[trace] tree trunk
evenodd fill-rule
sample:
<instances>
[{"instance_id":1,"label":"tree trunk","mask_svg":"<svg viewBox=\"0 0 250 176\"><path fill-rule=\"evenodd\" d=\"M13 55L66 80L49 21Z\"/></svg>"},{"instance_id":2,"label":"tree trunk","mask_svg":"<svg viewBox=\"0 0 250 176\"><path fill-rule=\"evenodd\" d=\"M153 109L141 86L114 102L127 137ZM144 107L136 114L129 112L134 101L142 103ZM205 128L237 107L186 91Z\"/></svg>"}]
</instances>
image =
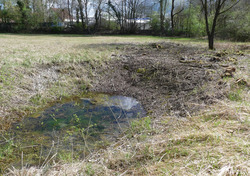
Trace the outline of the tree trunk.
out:
<instances>
[{"instance_id":1,"label":"tree trunk","mask_svg":"<svg viewBox=\"0 0 250 176\"><path fill-rule=\"evenodd\" d=\"M76 23L79 24L79 8L76 8Z\"/></svg>"},{"instance_id":2,"label":"tree trunk","mask_svg":"<svg viewBox=\"0 0 250 176\"><path fill-rule=\"evenodd\" d=\"M160 21L161 35L163 35L164 31L164 20L163 7L163 0L160 0Z\"/></svg>"},{"instance_id":3,"label":"tree trunk","mask_svg":"<svg viewBox=\"0 0 250 176\"><path fill-rule=\"evenodd\" d=\"M213 50L214 48L214 35L209 35L208 38L209 49Z\"/></svg>"},{"instance_id":4,"label":"tree trunk","mask_svg":"<svg viewBox=\"0 0 250 176\"><path fill-rule=\"evenodd\" d=\"M219 18L219 15L229 10L235 6L237 3L238 5L239 0L234 3L229 7L222 12L221 11L221 10L225 4L228 0L216 0L213 5L211 0L209 2L210 4L208 5L208 0L200 0L202 7L204 11L206 26L206 30L208 38L208 41L209 49L214 49L214 39L216 27L218 16ZM209 13L211 13L211 9L213 9L214 7L215 11L214 17L212 22L212 26L210 29L209 20Z\"/></svg>"},{"instance_id":5,"label":"tree trunk","mask_svg":"<svg viewBox=\"0 0 250 176\"><path fill-rule=\"evenodd\" d=\"M71 26L73 23L72 19L73 20L71 17L70 6L70 1L68 0L67 2L68 14Z\"/></svg>"},{"instance_id":6,"label":"tree trunk","mask_svg":"<svg viewBox=\"0 0 250 176\"><path fill-rule=\"evenodd\" d=\"M123 34L124 30L123 32L124 28L124 1L122 0L121 14L121 31Z\"/></svg>"},{"instance_id":7,"label":"tree trunk","mask_svg":"<svg viewBox=\"0 0 250 176\"><path fill-rule=\"evenodd\" d=\"M171 26L172 36L174 33L174 9L175 7L174 6L175 0L172 0L172 4L171 13Z\"/></svg>"},{"instance_id":8,"label":"tree trunk","mask_svg":"<svg viewBox=\"0 0 250 176\"><path fill-rule=\"evenodd\" d=\"M89 23L88 18L88 0L85 0L84 9L85 7L85 22L88 32L90 32L89 28L89 24L87 23Z\"/></svg>"},{"instance_id":9,"label":"tree trunk","mask_svg":"<svg viewBox=\"0 0 250 176\"><path fill-rule=\"evenodd\" d=\"M108 28L110 31L110 6L108 6L108 15L109 15L108 19L109 17L108 22L109 20L108 24Z\"/></svg>"},{"instance_id":10,"label":"tree trunk","mask_svg":"<svg viewBox=\"0 0 250 176\"><path fill-rule=\"evenodd\" d=\"M82 23L83 31L85 29L84 16L83 12L82 1L80 0L78 0L80 13Z\"/></svg>"},{"instance_id":11,"label":"tree trunk","mask_svg":"<svg viewBox=\"0 0 250 176\"><path fill-rule=\"evenodd\" d=\"M191 0L189 0L189 7L188 16L187 23L186 36L191 37L191 6L192 8L191 4Z\"/></svg>"}]
</instances>

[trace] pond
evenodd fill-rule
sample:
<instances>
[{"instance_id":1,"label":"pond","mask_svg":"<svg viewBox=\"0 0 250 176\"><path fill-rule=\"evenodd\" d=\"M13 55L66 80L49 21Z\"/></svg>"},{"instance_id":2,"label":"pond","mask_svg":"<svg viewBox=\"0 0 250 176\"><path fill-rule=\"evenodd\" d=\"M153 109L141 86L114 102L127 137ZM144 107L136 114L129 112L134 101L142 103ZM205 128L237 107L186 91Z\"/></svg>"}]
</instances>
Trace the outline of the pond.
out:
<instances>
[{"instance_id":1,"label":"pond","mask_svg":"<svg viewBox=\"0 0 250 176\"><path fill-rule=\"evenodd\" d=\"M51 107L31 117L26 118L20 123L13 124L12 133L15 138L15 143L19 145L19 150L22 151L22 161L19 161L12 164L16 167L20 167L21 163L29 165L36 165L40 166L48 162L50 158L54 157L58 159L67 162L84 158L86 155L90 154L93 150L103 148L113 141L123 133L133 119L145 116L146 114L141 104L134 98L122 96L115 96L104 94L89 93L82 98L76 98L55 104Z\"/></svg>"}]
</instances>

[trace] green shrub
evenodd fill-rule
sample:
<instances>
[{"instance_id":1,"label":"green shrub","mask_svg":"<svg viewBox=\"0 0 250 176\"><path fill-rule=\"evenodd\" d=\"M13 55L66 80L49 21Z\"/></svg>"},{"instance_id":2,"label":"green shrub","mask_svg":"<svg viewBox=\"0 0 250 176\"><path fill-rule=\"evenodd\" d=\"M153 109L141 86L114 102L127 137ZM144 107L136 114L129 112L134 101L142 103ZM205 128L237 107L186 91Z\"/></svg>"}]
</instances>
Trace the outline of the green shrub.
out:
<instances>
[{"instance_id":1,"label":"green shrub","mask_svg":"<svg viewBox=\"0 0 250 176\"><path fill-rule=\"evenodd\" d=\"M63 31L63 27L57 26L52 26L54 27L50 27L52 28L50 29L52 33L57 34L61 33Z\"/></svg>"},{"instance_id":2,"label":"green shrub","mask_svg":"<svg viewBox=\"0 0 250 176\"><path fill-rule=\"evenodd\" d=\"M151 18L152 18L151 22L151 26L154 34L156 34L160 33L160 18L158 13L154 13Z\"/></svg>"}]
</instances>

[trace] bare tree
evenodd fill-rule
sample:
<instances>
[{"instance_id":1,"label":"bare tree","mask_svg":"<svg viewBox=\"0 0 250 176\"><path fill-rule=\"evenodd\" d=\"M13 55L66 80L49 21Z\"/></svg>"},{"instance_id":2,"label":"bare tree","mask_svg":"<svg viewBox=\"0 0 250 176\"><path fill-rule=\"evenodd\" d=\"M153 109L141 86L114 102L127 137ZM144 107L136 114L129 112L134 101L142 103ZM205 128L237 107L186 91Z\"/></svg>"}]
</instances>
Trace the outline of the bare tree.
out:
<instances>
[{"instance_id":1,"label":"bare tree","mask_svg":"<svg viewBox=\"0 0 250 176\"><path fill-rule=\"evenodd\" d=\"M80 14L82 24L83 30L85 29L85 25L84 16L83 9L82 0L77 0L78 2Z\"/></svg>"},{"instance_id":2,"label":"bare tree","mask_svg":"<svg viewBox=\"0 0 250 176\"><path fill-rule=\"evenodd\" d=\"M89 23L88 14L88 10L89 0L83 0L84 5L85 19L85 24L89 32Z\"/></svg>"},{"instance_id":3,"label":"bare tree","mask_svg":"<svg viewBox=\"0 0 250 176\"><path fill-rule=\"evenodd\" d=\"M102 6L103 4L103 0L97 0L93 1L93 6L95 13L95 30L97 30L101 24L101 15L103 10Z\"/></svg>"},{"instance_id":4,"label":"bare tree","mask_svg":"<svg viewBox=\"0 0 250 176\"><path fill-rule=\"evenodd\" d=\"M71 12L71 6L70 8L71 5L70 0L67 0L67 6L69 18L70 20L70 24L73 24L73 20Z\"/></svg>"},{"instance_id":5,"label":"bare tree","mask_svg":"<svg viewBox=\"0 0 250 176\"><path fill-rule=\"evenodd\" d=\"M161 34L164 34L165 33L165 29L164 25L165 21L166 10L167 8L168 0L161 0L159 1L160 5L160 22Z\"/></svg>"},{"instance_id":6,"label":"bare tree","mask_svg":"<svg viewBox=\"0 0 250 176\"><path fill-rule=\"evenodd\" d=\"M141 13L143 13L144 1L142 0L128 0L127 2L127 6L128 8L126 16L129 20L129 26L128 30L133 33L134 32L135 32L137 27L136 23L136 19L140 16Z\"/></svg>"},{"instance_id":7,"label":"bare tree","mask_svg":"<svg viewBox=\"0 0 250 176\"><path fill-rule=\"evenodd\" d=\"M175 25L174 24L174 16L180 13L184 10L184 7L180 7L182 8L176 12L175 11L175 0L172 0L171 9L171 26L172 34L174 34Z\"/></svg>"},{"instance_id":8,"label":"bare tree","mask_svg":"<svg viewBox=\"0 0 250 176\"><path fill-rule=\"evenodd\" d=\"M202 10L203 8L205 18L206 26L206 30L208 38L208 43L209 49L214 49L214 39L216 26L218 18L220 15L231 9L237 4L238 4L240 0L209 0L209 3L208 0L200 0L202 5ZM209 17L213 12L213 18L211 25L209 22Z\"/></svg>"},{"instance_id":9,"label":"bare tree","mask_svg":"<svg viewBox=\"0 0 250 176\"><path fill-rule=\"evenodd\" d=\"M119 5L113 2L111 2L111 0L108 1L108 6L111 10L110 12L109 10L109 15L114 16L112 17L116 18L116 21L118 25L119 25L121 29L123 28L122 23L122 15L120 10L118 6Z\"/></svg>"}]
</instances>

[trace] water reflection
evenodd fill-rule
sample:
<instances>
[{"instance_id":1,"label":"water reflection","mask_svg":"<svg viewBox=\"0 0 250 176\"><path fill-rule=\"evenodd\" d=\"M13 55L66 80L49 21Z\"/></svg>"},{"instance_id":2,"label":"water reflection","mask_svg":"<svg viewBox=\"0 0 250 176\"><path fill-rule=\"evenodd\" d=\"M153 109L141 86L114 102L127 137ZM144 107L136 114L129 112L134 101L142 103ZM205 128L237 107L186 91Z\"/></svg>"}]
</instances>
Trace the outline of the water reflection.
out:
<instances>
[{"instance_id":1,"label":"water reflection","mask_svg":"<svg viewBox=\"0 0 250 176\"><path fill-rule=\"evenodd\" d=\"M139 102L135 99L130 97L118 96L112 96L110 97L109 97L108 101L105 101L105 105L112 106L117 106L125 110L130 110L134 107L140 106Z\"/></svg>"},{"instance_id":2,"label":"water reflection","mask_svg":"<svg viewBox=\"0 0 250 176\"><path fill-rule=\"evenodd\" d=\"M103 94L93 94L90 96L86 96L86 98L76 99L75 100L56 104L53 106L40 113L38 117L25 118L23 122L14 125L12 131L15 133L16 139L22 145L27 156L36 154L41 156L39 158L33 158L26 161L27 163L36 165L42 156L46 158L46 154L53 148L54 152L58 153L58 156L74 151L74 157L76 158L85 156L92 150L101 145L115 139L129 124L130 120L142 117L146 115L145 111L139 102L133 98L121 96L111 96ZM25 150L25 146L29 146L32 144L36 149L34 150Z\"/></svg>"}]
</instances>

